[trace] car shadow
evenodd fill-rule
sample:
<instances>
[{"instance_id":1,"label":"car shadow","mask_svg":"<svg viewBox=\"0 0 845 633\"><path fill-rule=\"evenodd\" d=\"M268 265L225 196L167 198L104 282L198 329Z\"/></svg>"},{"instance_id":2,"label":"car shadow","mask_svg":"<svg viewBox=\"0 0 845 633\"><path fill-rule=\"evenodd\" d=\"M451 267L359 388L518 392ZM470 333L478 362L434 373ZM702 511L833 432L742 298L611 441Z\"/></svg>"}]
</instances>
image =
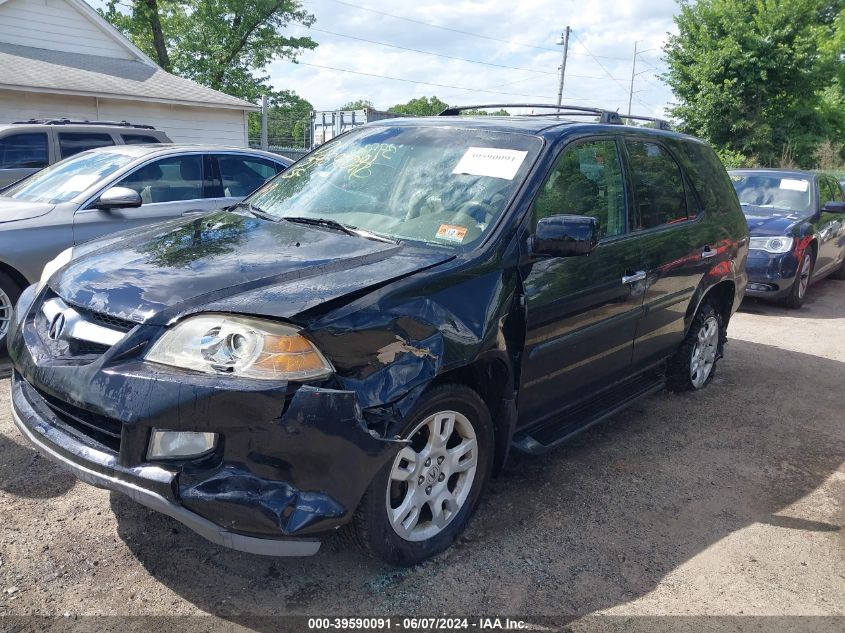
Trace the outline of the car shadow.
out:
<instances>
[{"instance_id":1,"label":"car shadow","mask_svg":"<svg viewBox=\"0 0 845 633\"><path fill-rule=\"evenodd\" d=\"M42 457L33 449L23 446L0 434L0 490L15 496L30 498L51 498L61 496L70 490L77 482L75 477ZM0 388L7 388L3 383Z\"/></svg>"},{"instance_id":2,"label":"car shadow","mask_svg":"<svg viewBox=\"0 0 845 633\"><path fill-rule=\"evenodd\" d=\"M823 279L811 285L804 303L800 309L792 309L775 302L767 301L753 297L745 297L739 308L741 312L775 317L809 319L832 319L843 318L841 295L845 290L845 280Z\"/></svg>"},{"instance_id":3,"label":"car shadow","mask_svg":"<svg viewBox=\"0 0 845 633\"><path fill-rule=\"evenodd\" d=\"M273 630L274 624L249 621L249 616L298 615L346 615L517 614L525 616L580 616L630 602L654 590L665 576L722 539L751 524L764 523L786 529L830 532L844 529L840 525L791 517L789 506L820 486L842 464L845 447L841 425L841 376L845 374L845 364L807 354L791 353L766 345L731 340L714 382L702 392L683 394L658 393L585 432L566 445L542 457L514 456L502 476L493 481L465 536L448 551L410 570L393 568L362 555L333 536L315 557L300 559L267 558L235 552L211 544L174 521L147 510L116 494L111 496L120 538L154 577L201 610L261 630ZM773 398L768 395L789 388L796 390L795 398Z\"/></svg>"}]
</instances>

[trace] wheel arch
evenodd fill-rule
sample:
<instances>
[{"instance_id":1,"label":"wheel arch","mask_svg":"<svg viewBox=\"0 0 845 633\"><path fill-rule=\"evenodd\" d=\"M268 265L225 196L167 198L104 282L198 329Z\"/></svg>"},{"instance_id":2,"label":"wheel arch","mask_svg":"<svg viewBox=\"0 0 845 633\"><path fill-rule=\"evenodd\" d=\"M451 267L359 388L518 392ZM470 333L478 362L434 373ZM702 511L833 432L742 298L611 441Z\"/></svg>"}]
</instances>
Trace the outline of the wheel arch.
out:
<instances>
[{"instance_id":1,"label":"wheel arch","mask_svg":"<svg viewBox=\"0 0 845 633\"><path fill-rule=\"evenodd\" d=\"M0 260L0 272L4 273L12 279L16 283L17 283L21 290L25 289L30 283L25 276L12 266Z\"/></svg>"},{"instance_id":2,"label":"wheel arch","mask_svg":"<svg viewBox=\"0 0 845 633\"><path fill-rule=\"evenodd\" d=\"M474 390L482 398L490 413L494 429L494 441L495 451L493 469L494 476L500 473L507 459L516 421L516 410L514 396L514 373L505 355L497 353L482 356L470 363L443 373L430 383L430 387L446 384L459 384Z\"/></svg>"},{"instance_id":3,"label":"wheel arch","mask_svg":"<svg viewBox=\"0 0 845 633\"><path fill-rule=\"evenodd\" d=\"M701 306L707 301L714 303L718 310L719 309L723 319L723 323L726 328L732 314L734 303L737 300L736 295L736 282L732 279L724 279L709 287L702 293L698 302L691 303L686 316L686 331L688 331L692 323L693 318Z\"/></svg>"}]
</instances>

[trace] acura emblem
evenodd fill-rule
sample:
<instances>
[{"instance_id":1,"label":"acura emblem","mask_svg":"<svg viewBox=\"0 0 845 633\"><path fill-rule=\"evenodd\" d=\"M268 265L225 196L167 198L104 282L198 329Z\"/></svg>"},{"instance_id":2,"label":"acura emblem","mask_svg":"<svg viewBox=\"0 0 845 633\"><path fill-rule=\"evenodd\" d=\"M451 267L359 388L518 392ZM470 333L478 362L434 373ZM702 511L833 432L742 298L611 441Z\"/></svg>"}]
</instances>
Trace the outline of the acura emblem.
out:
<instances>
[{"instance_id":1,"label":"acura emblem","mask_svg":"<svg viewBox=\"0 0 845 633\"><path fill-rule=\"evenodd\" d=\"M66 317L63 311L55 315L49 326L48 333L49 338L53 340L57 340L61 337L66 325Z\"/></svg>"}]
</instances>

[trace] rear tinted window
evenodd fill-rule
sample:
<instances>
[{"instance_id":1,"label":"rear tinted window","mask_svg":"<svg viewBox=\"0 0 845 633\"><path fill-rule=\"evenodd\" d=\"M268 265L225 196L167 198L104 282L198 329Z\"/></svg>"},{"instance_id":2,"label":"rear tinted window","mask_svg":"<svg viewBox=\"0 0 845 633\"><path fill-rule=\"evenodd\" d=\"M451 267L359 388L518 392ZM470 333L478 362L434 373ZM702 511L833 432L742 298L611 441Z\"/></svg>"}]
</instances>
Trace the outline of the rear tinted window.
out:
<instances>
[{"instance_id":1,"label":"rear tinted window","mask_svg":"<svg viewBox=\"0 0 845 633\"><path fill-rule=\"evenodd\" d=\"M0 169L8 169L41 168L47 166L49 162L47 133L23 133L10 135L0 139Z\"/></svg>"},{"instance_id":2,"label":"rear tinted window","mask_svg":"<svg viewBox=\"0 0 845 633\"><path fill-rule=\"evenodd\" d=\"M626 141L631 167L631 173L639 215L639 229L647 229L686 220L688 216L687 199L683 177L679 166L668 152L656 143L633 141Z\"/></svg>"},{"instance_id":3,"label":"rear tinted window","mask_svg":"<svg viewBox=\"0 0 845 633\"><path fill-rule=\"evenodd\" d=\"M99 147L114 145L114 142L110 134L105 133L59 132L59 145L61 158L66 158L87 150Z\"/></svg>"},{"instance_id":4,"label":"rear tinted window","mask_svg":"<svg viewBox=\"0 0 845 633\"><path fill-rule=\"evenodd\" d=\"M222 181L224 197L244 197L259 187L281 170L281 166L269 160L255 157L236 155L217 155Z\"/></svg>"},{"instance_id":5,"label":"rear tinted window","mask_svg":"<svg viewBox=\"0 0 845 633\"><path fill-rule=\"evenodd\" d=\"M140 134L122 134L121 137L124 143L129 145L134 144L141 144L160 143L161 141L153 136Z\"/></svg>"}]
</instances>

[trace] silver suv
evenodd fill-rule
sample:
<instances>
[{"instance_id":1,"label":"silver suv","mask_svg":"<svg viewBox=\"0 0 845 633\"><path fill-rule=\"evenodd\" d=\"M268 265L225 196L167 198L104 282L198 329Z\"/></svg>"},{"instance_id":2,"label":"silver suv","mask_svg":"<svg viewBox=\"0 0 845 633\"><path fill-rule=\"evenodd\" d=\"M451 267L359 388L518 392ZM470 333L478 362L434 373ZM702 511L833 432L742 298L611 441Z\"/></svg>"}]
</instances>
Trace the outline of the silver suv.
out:
<instances>
[{"instance_id":1,"label":"silver suv","mask_svg":"<svg viewBox=\"0 0 845 633\"><path fill-rule=\"evenodd\" d=\"M23 288L38 280L46 263L62 251L103 235L155 222L206 212L233 205L291 164L289 159L259 150L201 145L158 144L154 145L121 145L86 151L49 167L0 192L0 355L5 354L5 340L13 306Z\"/></svg>"},{"instance_id":2,"label":"silver suv","mask_svg":"<svg viewBox=\"0 0 845 633\"><path fill-rule=\"evenodd\" d=\"M0 188L15 182L47 166L86 150L107 146L129 144L169 143L170 139L165 133L147 125L135 125L127 122L97 121L74 121L67 119L31 119L26 121L0 125Z\"/></svg>"}]
</instances>

